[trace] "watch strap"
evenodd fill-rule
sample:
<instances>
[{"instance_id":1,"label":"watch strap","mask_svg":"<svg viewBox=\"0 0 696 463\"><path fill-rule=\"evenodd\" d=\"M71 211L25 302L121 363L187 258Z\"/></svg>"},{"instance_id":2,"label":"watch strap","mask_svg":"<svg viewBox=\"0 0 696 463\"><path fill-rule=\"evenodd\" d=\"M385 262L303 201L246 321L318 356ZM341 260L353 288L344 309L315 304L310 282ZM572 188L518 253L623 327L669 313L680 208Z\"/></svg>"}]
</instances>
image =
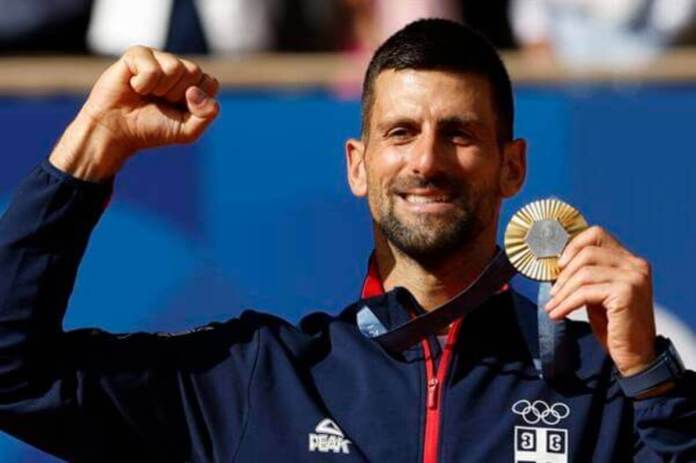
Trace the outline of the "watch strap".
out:
<instances>
[{"instance_id":1,"label":"watch strap","mask_svg":"<svg viewBox=\"0 0 696 463\"><path fill-rule=\"evenodd\" d=\"M629 397L635 398L667 382L676 380L681 376L684 371L684 366L674 346L670 340L659 335L656 342L657 353L657 357L653 363L648 366L645 370L630 376L622 376L618 371L614 372L618 382L625 395Z\"/></svg>"}]
</instances>

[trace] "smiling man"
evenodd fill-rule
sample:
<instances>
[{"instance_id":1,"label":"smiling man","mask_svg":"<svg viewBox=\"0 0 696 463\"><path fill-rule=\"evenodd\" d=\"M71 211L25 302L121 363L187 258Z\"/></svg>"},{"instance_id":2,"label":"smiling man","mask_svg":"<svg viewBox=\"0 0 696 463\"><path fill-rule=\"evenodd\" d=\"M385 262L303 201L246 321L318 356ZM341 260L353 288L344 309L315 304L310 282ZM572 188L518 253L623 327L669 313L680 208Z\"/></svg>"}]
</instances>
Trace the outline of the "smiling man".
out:
<instances>
[{"instance_id":1,"label":"smiling man","mask_svg":"<svg viewBox=\"0 0 696 463\"><path fill-rule=\"evenodd\" d=\"M94 329L64 332L61 324L82 254L111 192L111 180L138 149L196 140L217 114L217 82L189 61L143 47L132 48L99 78L85 104L50 155L23 183L0 224L0 428L68 461L370 461L375 462L496 461L541 462L692 461L696 459L696 383L693 372L684 372L669 342L655 336L649 264L628 252L602 228L592 227L569 242L560 261L562 271L546 309L555 320L587 305L591 324L568 322L566 331L575 352L566 376L542 379L533 360L539 357L535 306L505 286L479 307L441 332L428 333L407 349L388 349L371 337L370 325L389 330L447 302L477 278L496 253L495 240L501 201L519 192L526 173L525 141L513 139L513 95L506 70L488 41L464 26L444 20L423 20L409 25L386 41L373 56L364 83L362 137L346 142L347 175L353 194L366 197L374 224L375 250L360 298L338 315L311 314L296 327L270 315L249 311L234 319L180 335L150 334L113 335Z\"/></svg>"},{"instance_id":2,"label":"smiling man","mask_svg":"<svg viewBox=\"0 0 696 463\"><path fill-rule=\"evenodd\" d=\"M378 75L368 72L364 94L365 119L362 140L350 140L347 144L349 183L354 194L367 197L373 221L378 265L386 287L404 286L412 292L421 305L427 309L445 302L474 279L495 253L498 218L502 198L514 195L520 188L525 174L525 146L523 140L511 140L510 113L512 106L511 95L493 98L502 92L474 68L459 70L453 62L449 68L439 64L440 69L392 68L393 64L381 62L379 52L371 69L383 67ZM496 118L497 106L504 107L508 114ZM499 81L504 76L502 66L498 64ZM420 57L399 56L403 60Z\"/></svg>"}]
</instances>

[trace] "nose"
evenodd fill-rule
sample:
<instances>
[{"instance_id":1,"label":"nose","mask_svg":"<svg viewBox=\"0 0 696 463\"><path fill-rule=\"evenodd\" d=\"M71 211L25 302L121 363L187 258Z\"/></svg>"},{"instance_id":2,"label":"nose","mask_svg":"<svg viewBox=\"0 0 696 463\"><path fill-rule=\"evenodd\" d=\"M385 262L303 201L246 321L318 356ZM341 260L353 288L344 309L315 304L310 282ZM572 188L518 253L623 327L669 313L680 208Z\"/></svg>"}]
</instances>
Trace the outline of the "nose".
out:
<instances>
[{"instance_id":1,"label":"nose","mask_svg":"<svg viewBox=\"0 0 696 463\"><path fill-rule=\"evenodd\" d=\"M447 145L442 141L435 130L423 130L411 154L410 163L410 168L412 173L424 177L429 178L434 176L446 169L445 165L448 161L449 154Z\"/></svg>"}]
</instances>

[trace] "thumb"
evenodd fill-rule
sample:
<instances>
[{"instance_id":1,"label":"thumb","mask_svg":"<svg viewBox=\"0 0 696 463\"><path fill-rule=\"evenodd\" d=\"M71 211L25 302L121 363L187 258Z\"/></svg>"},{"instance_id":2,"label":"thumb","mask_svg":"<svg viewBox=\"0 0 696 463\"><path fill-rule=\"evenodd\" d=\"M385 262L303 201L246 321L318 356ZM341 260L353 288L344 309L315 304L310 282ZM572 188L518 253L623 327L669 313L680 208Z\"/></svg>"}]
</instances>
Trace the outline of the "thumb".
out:
<instances>
[{"instance_id":1,"label":"thumb","mask_svg":"<svg viewBox=\"0 0 696 463\"><path fill-rule=\"evenodd\" d=\"M198 87L193 86L188 88L185 94L186 104L189 113L183 122L181 130L185 138L190 139L197 139L219 113L219 106L216 100L211 97Z\"/></svg>"},{"instance_id":2,"label":"thumb","mask_svg":"<svg viewBox=\"0 0 696 463\"><path fill-rule=\"evenodd\" d=\"M187 89L185 95L187 108L192 115L202 118L214 118L217 114L218 111L217 102L212 98L203 90L195 85Z\"/></svg>"}]
</instances>

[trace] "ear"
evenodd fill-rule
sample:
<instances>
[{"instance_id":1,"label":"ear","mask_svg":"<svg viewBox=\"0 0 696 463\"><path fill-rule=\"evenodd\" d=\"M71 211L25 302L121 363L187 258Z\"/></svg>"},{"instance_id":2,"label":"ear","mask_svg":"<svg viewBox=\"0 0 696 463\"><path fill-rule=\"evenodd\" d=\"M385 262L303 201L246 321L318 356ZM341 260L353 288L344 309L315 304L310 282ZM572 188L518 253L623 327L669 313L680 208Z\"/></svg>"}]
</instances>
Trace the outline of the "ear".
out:
<instances>
[{"instance_id":1,"label":"ear","mask_svg":"<svg viewBox=\"0 0 696 463\"><path fill-rule=\"evenodd\" d=\"M527 167L526 162L526 155L527 147L525 139L518 139L505 143L503 150L502 166L500 180L500 192L505 199L513 196L520 191L525 180Z\"/></svg>"},{"instance_id":2,"label":"ear","mask_svg":"<svg viewBox=\"0 0 696 463\"><path fill-rule=\"evenodd\" d=\"M345 148L347 173L348 181L352 192L355 196L362 197L367 195L367 178L365 166L365 142L355 139L349 139L346 143Z\"/></svg>"}]
</instances>

